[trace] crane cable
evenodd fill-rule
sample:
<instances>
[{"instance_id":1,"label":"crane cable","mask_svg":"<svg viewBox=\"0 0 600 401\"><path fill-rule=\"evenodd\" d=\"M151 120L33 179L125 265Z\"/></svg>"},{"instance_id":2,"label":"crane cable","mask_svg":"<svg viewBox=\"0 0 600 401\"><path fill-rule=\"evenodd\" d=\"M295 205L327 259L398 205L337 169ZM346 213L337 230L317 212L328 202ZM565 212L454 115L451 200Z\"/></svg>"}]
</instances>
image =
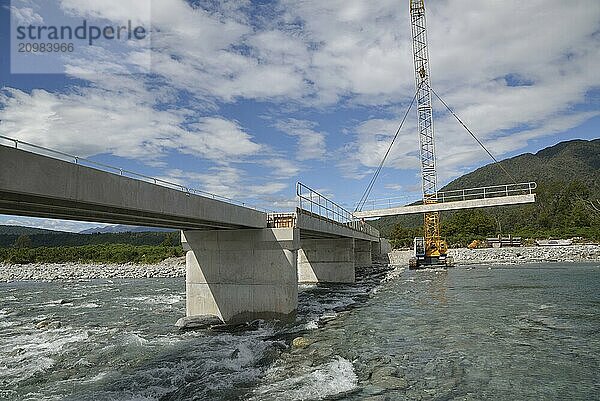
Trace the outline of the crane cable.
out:
<instances>
[{"instance_id":1,"label":"crane cable","mask_svg":"<svg viewBox=\"0 0 600 401\"><path fill-rule=\"evenodd\" d=\"M405 113L403 118L383 158L370 181L370 182L357 205L354 212L361 211L365 204L377 179L386 160L391 150L394 143L397 138L402 127L417 97L419 91L421 88L422 82L417 89L408 108Z\"/></svg>"},{"instance_id":2,"label":"crane cable","mask_svg":"<svg viewBox=\"0 0 600 401\"><path fill-rule=\"evenodd\" d=\"M428 85L432 92L437 98L447 109L455 118L478 143L492 159L501 170L512 180L514 184L518 184L516 180L508 171L497 159L485 146L477 137L466 125L456 114L448 105L437 93L432 87Z\"/></svg>"}]
</instances>

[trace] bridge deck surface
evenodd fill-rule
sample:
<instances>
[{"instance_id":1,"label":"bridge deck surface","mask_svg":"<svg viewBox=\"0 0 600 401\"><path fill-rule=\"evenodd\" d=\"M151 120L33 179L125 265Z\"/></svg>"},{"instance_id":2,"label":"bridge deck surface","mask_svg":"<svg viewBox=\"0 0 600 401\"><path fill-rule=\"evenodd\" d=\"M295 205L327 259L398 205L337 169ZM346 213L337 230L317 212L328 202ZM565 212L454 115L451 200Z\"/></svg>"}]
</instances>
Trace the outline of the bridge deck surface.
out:
<instances>
[{"instance_id":1,"label":"bridge deck surface","mask_svg":"<svg viewBox=\"0 0 600 401\"><path fill-rule=\"evenodd\" d=\"M526 194L524 195L516 195L502 196L482 199L478 199L455 201L451 201L443 203L413 205L396 207L366 211L356 212L353 214L360 218L372 218L397 215L415 214L429 212L488 207L506 205L512 205L530 203L535 203L535 194Z\"/></svg>"}]
</instances>

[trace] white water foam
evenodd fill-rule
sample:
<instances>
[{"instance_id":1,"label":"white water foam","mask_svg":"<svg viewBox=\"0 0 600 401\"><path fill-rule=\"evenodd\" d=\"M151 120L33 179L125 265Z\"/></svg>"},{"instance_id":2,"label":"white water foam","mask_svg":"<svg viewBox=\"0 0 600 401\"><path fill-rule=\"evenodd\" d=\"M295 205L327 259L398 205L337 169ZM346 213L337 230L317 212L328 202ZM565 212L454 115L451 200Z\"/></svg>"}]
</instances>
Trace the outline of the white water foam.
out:
<instances>
[{"instance_id":1,"label":"white water foam","mask_svg":"<svg viewBox=\"0 0 600 401\"><path fill-rule=\"evenodd\" d=\"M128 300L132 300L149 304L157 305L161 304L172 305L180 302L184 299L181 295L174 294L170 295L164 295L146 296L142 296L122 298Z\"/></svg>"},{"instance_id":2,"label":"white water foam","mask_svg":"<svg viewBox=\"0 0 600 401\"><path fill-rule=\"evenodd\" d=\"M2 374L9 383L17 383L33 376L38 372L47 370L54 365L54 359L52 357L61 353L69 344L81 342L88 339L88 334L84 331L78 331L74 332L68 328L62 328L43 331L33 330L26 334L0 338L0 352L3 356L0 366Z\"/></svg>"},{"instance_id":3,"label":"white water foam","mask_svg":"<svg viewBox=\"0 0 600 401\"><path fill-rule=\"evenodd\" d=\"M320 365L307 372L262 386L254 391L254 396L249 399L255 401L274 400L284 400L288 401L305 400L319 400L345 393L353 390L357 387L358 379L351 362L339 356L335 356L337 358L328 363ZM278 375L280 370L275 369L267 373L267 378Z\"/></svg>"},{"instance_id":4,"label":"white water foam","mask_svg":"<svg viewBox=\"0 0 600 401\"><path fill-rule=\"evenodd\" d=\"M93 302L87 302L89 303L84 303L80 305L74 306L73 305L73 309L82 309L94 308L98 308L102 305L97 304Z\"/></svg>"}]
</instances>

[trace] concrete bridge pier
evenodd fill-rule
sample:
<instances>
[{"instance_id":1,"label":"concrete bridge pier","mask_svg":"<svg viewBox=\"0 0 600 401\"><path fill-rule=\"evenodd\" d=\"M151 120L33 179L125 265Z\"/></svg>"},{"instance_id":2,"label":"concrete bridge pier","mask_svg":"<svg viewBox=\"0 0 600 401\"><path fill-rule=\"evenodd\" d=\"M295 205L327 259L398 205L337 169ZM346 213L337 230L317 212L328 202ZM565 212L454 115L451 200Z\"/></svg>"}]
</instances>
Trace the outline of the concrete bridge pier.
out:
<instances>
[{"instance_id":1,"label":"concrete bridge pier","mask_svg":"<svg viewBox=\"0 0 600 401\"><path fill-rule=\"evenodd\" d=\"M388 254L391 252L392 248L389 240L380 237L379 241L371 243L371 250L372 258L380 260L380 261L389 262Z\"/></svg>"},{"instance_id":2,"label":"concrete bridge pier","mask_svg":"<svg viewBox=\"0 0 600 401\"><path fill-rule=\"evenodd\" d=\"M297 251L300 247L299 230L292 228L267 228L261 229L218 230L212 231L182 231L182 241L186 253L186 316L213 315L228 323L238 323L260 318L288 320L294 317L297 306Z\"/></svg>"},{"instance_id":3,"label":"concrete bridge pier","mask_svg":"<svg viewBox=\"0 0 600 401\"><path fill-rule=\"evenodd\" d=\"M350 238L342 238L338 239L301 239L301 247L298 253L298 283L316 283L320 282L339 283L355 283L355 247L354 239Z\"/></svg>"},{"instance_id":4,"label":"concrete bridge pier","mask_svg":"<svg viewBox=\"0 0 600 401\"><path fill-rule=\"evenodd\" d=\"M355 259L355 267L368 267L372 266L372 246L371 241L355 239L354 249Z\"/></svg>"}]
</instances>

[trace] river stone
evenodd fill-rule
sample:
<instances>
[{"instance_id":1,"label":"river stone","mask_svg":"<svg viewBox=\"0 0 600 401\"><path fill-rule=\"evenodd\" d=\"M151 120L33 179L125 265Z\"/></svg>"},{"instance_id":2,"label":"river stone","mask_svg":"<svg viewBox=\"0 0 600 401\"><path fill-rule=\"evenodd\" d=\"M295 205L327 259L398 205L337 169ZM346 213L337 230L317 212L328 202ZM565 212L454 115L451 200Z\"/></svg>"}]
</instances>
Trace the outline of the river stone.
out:
<instances>
[{"instance_id":1,"label":"river stone","mask_svg":"<svg viewBox=\"0 0 600 401\"><path fill-rule=\"evenodd\" d=\"M403 378L398 377L394 376L396 373L396 368L390 367L382 367L375 370L371 375L370 383L376 386L384 388L397 390L406 389L408 385L407 381Z\"/></svg>"},{"instance_id":2,"label":"river stone","mask_svg":"<svg viewBox=\"0 0 600 401\"><path fill-rule=\"evenodd\" d=\"M179 319L175 324L180 330L200 328L205 328L211 326L224 324L224 322L218 317L214 315L195 315L191 316L187 316Z\"/></svg>"},{"instance_id":3,"label":"river stone","mask_svg":"<svg viewBox=\"0 0 600 401\"><path fill-rule=\"evenodd\" d=\"M49 329L57 329L61 327L62 325L60 321L53 321L49 323L47 327Z\"/></svg>"},{"instance_id":4,"label":"river stone","mask_svg":"<svg viewBox=\"0 0 600 401\"><path fill-rule=\"evenodd\" d=\"M303 337L295 337L292 342L292 346L295 348L304 348L308 346L310 344L308 340Z\"/></svg>"}]
</instances>

